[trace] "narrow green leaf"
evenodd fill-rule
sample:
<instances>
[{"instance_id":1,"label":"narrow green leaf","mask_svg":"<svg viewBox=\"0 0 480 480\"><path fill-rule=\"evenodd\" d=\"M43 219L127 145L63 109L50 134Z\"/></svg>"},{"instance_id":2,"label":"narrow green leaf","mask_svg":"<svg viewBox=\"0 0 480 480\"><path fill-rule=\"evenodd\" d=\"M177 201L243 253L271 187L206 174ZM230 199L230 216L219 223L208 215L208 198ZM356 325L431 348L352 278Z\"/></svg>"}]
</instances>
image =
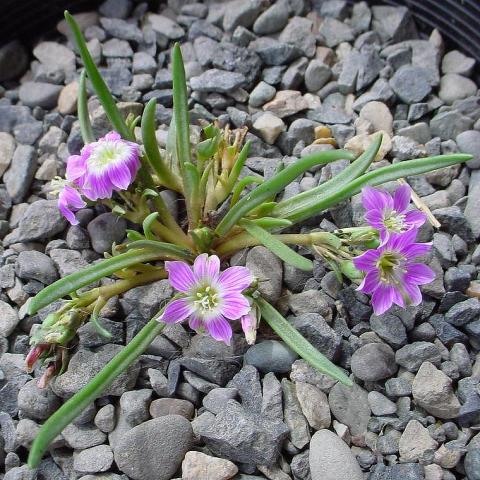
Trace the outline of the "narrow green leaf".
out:
<instances>
[{"instance_id":1,"label":"narrow green leaf","mask_svg":"<svg viewBox=\"0 0 480 480\"><path fill-rule=\"evenodd\" d=\"M199 188L200 188L200 177L196 166L189 162L184 162L184 185L185 197L189 222L189 228L192 230L199 226L201 213L201 200Z\"/></svg>"},{"instance_id":2,"label":"narrow green leaf","mask_svg":"<svg viewBox=\"0 0 480 480\"><path fill-rule=\"evenodd\" d=\"M276 309L263 299L261 298L255 300L260 309L263 318L287 345L312 366L321 372L335 379L348 386L352 386L353 383L342 370L331 362L322 354L291 325Z\"/></svg>"},{"instance_id":3,"label":"narrow green leaf","mask_svg":"<svg viewBox=\"0 0 480 480\"><path fill-rule=\"evenodd\" d=\"M262 228L267 230L271 229L286 228L292 225L291 221L285 219L272 217L260 217L262 218L251 219L252 223Z\"/></svg>"},{"instance_id":4,"label":"narrow green leaf","mask_svg":"<svg viewBox=\"0 0 480 480\"><path fill-rule=\"evenodd\" d=\"M199 180L197 171L195 186L195 175L190 167L185 166L188 164L193 165L191 158L190 136L188 104L188 98L184 65L180 47L178 43L173 46L172 55L173 104L176 138L176 152L179 166L183 181L184 194L190 229L197 228L200 214L200 209L198 206L198 184Z\"/></svg>"},{"instance_id":5,"label":"narrow green leaf","mask_svg":"<svg viewBox=\"0 0 480 480\"><path fill-rule=\"evenodd\" d=\"M255 238L267 248L285 262L299 269L306 271L313 271L313 262L310 260L302 256L276 238L271 234L250 220L242 219L240 224L251 236Z\"/></svg>"},{"instance_id":6,"label":"narrow green leaf","mask_svg":"<svg viewBox=\"0 0 480 480\"><path fill-rule=\"evenodd\" d=\"M74 35L76 43L84 64L86 72L99 99L103 106L106 114L115 130L124 138L134 141L128 128L116 105L115 101L106 84L99 72L88 50L85 40L77 23L71 14L66 10L64 14L66 20Z\"/></svg>"},{"instance_id":7,"label":"narrow green leaf","mask_svg":"<svg viewBox=\"0 0 480 480\"><path fill-rule=\"evenodd\" d=\"M249 139L244 145L237 158L230 173L227 183L227 192L230 193L234 187L234 186L238 179L242 169L247 159L251 144Z\"/></svg>"},{"instance_id":8,"label":"narrow green leaf","mask_svg":"<svg viewBox=\"0 0 480 480\"><path fill-rule=\"evenodd\" d=\"M141 124L142 137L143 143L149 164L160 180L166 187L179 192L181 191L180 179L177 178L171 171L165 162L160 153L156 139L155 132L155 121L156 99L152 98L147 104L143 112Z\"/></svg>"},{"instance_id":9,"label":"narrow green leaf","mask_svg":"<svg viewBox=\"0 0 480 480\"><path fill-rule=\"evenodd\" d=\"M352 181L367 170L377 154L382 142L383 134L378 134L366 150L354 161L349 166L329 180L314 188L285 200L278 203L272 214L279 217L284 218L294 214L297 210L306 208L310 205L315 204L319 199L336 191L341 187Z\"/></svg>"},{"instance_id":10,"label":"narrow green leaf","mask_svg":"<svg viewBox=\"0 0 480 480\"><path fill-rule=\"evenodd\" d=\"M29 453L28 464L31 469L36 468L52 442L63 430L91 404L114 382L116 378L130 367L145 351L151 343L161 332L166 325L157 321L154 316L140 331L97 375L84 387L62 405L41 427L35 438Z\"/></svg>"},{"instance_id":11,"label":"narrow green leaf","mask_svg":"<svg viewBox=\"0 0 480 480\"><path fill-rule=\"evenodd\" d=\"M422 174L470 160L473 156L465 154L453 154L409 160L401 162L374 170L366 173L335 191L302 209L296 210L294 214L288 215L288 219L294 222L301 221L319 213L342 201L347 199L360 192L363 187L367 185L375 186L404 177Z\"/></svg>"},{"instance_id":12,"label":"narrow green leaf","mask_svg":"<svg viewBox=\"0 0 480 480\"><path fill-rule=\"evenodd\" d=\"M77 110L79 121L81 133L84 143L85 144L91 143L96 141L96 139L91 126L89 114L88 109L87 94L86 89L86 74L85 70L82 70L79 80L78 94L77 105Z\"/></svg>"},{"instance_id":13,"label":"narrow green leaf","mask_svg":"<svg viewBox=\"0 0 480 480\"><path fill-rule=\"evenodd\" d=\"M32 315L51 303L72 293L83 287L93 283L102 278L110 275L120 270L134 265L138 263L146 262L158 259L161 255L156 251L149 249L138 249L129 251L125 253L112 257L73 273L47 286L32 299L29 305L28 314Z\"/></svg>"},{"instance_id":14,"label":"narrow green leaf","mask_svg":"<svg viewBox=\"0 0 480 480\"><path fill-rule=\"evenodd\" d=\"M247 176L242 179L236 184L232 194L231 202L230 203L231 207L235 205L238 201L243 190L249 185L254 184L259 184L263 183L263 177Z\"/></svg>"},{"instance_id":15,"label":"narrow green leaf","mask_svg":"<svg viewBox=\"0 0 480 480\"><path fill-rule=\"evenodd\" d=\"M152 223L158 218L159 214L158 212L153 212L146 217L143 222L143 229L145 237L148 240L155 240L156 238L154 234L152 233L151 228Z\"/></svg>"},{"instance_id":16,"label":"narrow green leaf","mask_svg":"<svg viewBox=\"0 0 480 480\"><path fill-rule=\"evenodd\" d=\"M273 177L262 184L240 200L227 214L218 225L215 232L219 236L223 236L244 216L253 209L273 197L271 196L277 194L300 175L310 168L316 165L325 164L340 159L352 159L352 153L342 150L334 150L306 156L283 170Z\"/></svg>"},{"instance_id":17,"label":"narrow green leaf","mask_svg":"<svg viewBox=\"0 0 480 480\"><path fill-rule=\"evenodd\" d=\"M193 255L190 250L180 247L174 244L152 240L139 239L134 241L129 244L127 248L130 250L141 249L146 249L150 251L156 252L158 256L163 258L182 259L187 261L191 261L194 259Z\"/></svg>"}]
</instances>

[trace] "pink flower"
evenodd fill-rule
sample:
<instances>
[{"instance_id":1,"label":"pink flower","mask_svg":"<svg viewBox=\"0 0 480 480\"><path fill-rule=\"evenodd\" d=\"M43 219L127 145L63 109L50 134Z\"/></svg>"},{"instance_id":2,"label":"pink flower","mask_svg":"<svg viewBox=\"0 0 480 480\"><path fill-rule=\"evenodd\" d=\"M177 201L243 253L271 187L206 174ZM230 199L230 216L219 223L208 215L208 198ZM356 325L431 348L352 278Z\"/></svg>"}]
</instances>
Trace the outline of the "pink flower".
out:
<instances>
[{"instance_id":1,"label":"pink flower","mask_svg":"<svg viewBox=\"0 0 480 480\"><path fill-rule=\"evenodd\" d=\"M75 216L75 212L85 207L86 205L85 201L81 197L79 192L74 188L68 185L64 185L62 189L59 194L58 203L58 207L63 216L73 225L77 225L79 222Z\"/></svg>"},{"instance_id":2,"label":"pink flower","mask_svg":"<svg viewBox=\"0 0 480 480\"><path fill-rule=\"evenodd\" d=\"M250 312L245 315L241 317L241 324L246 340L249 345L253 345L255 343L257 334L257 319L255 315L251 309Z\"/></svg>"},{"instance_id":3,"label":"pink flower","mask_svg":"<svg viewBox=\"0 0 480 480\"><path fill-rule=\"evenodd\" d=\"M139 154L139 146L135 143L123 140L118 132L110 132L96 142L85 145L79 155L70 156L67 162L66 175L67 180L72 182L80 188L81 193L91 200L110 198L114 191L126 190L133 181L140 167Z\"/></svg>"},{"instance_id":4,"label":"pink flower","mask_svg":"<svg viewBox=\"0 0 480 480\"><path fill-rule=\"evenodd\" d=\"M403 184L394 192L393 197L388 192L368 187L363 188L362 193L362 199L363 205L366 210L365 218L368 224L379 231L381 243L385 243L388 239L391 233L401 233L415 228L419 228L425 222L426 216L421 212L417 210L408 210L411 196L411 189L408 184Z\"/></svg>"},{"instance_id":5,"label":"pink flower","mask_svg":"<svg viewBox=\"0 0 480 480\"><path fill-rule=\"evenodd\" d=\"M367 273L358 290L372 295L371 300L375 315L381 315L394 304L403 308L409 305L417 305L421 303L422 297L419 285L428 284L435 278L435 274L428 266L413 261L418 257L427 253L432 248L430 244L415 243L417 229L413 229L401 234L391 233L387 241L375 250L369 250L360 256L353 259L354 264L357 269Z\"/></svg>"},{"instance_id":6,"label":"pink flower","mask_svg":"<svg viewBox=\"0 0 480 480\"><path fill-rule=\"evenodd\" d=\"M241 293L253 282L253 277L247 268L238 266L228 268L220 273L220 259L214 255L201 254L195 260L193 267L182 261L165 261L165 267L169 275L169 281L173 288L180 292L180 298L174 299L168 304L159 320L168 323L177 323L189 319L189 326L194 330L205 330L215 339L229 344L232 336L232 330L229 320L237 320L246 315L250 310L250 304L247 298Z\"/></svg>"}]
</instances>

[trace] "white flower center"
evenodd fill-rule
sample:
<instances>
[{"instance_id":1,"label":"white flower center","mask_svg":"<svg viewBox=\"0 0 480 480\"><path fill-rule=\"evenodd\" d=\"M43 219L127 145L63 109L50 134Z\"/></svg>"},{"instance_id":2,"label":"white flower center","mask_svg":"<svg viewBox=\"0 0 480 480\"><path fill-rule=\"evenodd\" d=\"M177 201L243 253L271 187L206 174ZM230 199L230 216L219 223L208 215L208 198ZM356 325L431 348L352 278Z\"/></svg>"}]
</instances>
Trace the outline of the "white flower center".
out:
<instances>
[{"instance_id":1,"label":"white flower center","mask_svg":"<svg viewBox=\"0 0 480 480\"><path fill-rule=\"evenodd\" d=\"M401 214L394 210L392 210L386 214L383 221L386 228L390 231L396 232L400 233L404 231L405 227L405 215Z\"/></svg>"},{"instance_id":2,"label":"white flower center","mask_svg":"<svg viewBox=\"0 0 480 480\"><path fill-rule=\"evenodd\" d=\"M123 162L131 155L131 148L129 145L119 141L104 141L98 143L93 150L88 160L88 168L94 173L102 173L112 164Z\"/></svg>"},{"instance_id":3,"label":"white flower center","mask_svg":"<svg viewBox=\"0 0 480 480\"><path fill-rule=\"evenodd\" d=\"M395 285L397 286L402 276L406 271L405 265L406 261L405 257L397 252L391 251L384 251L378 260L376 265L380 273L380 281L386 284Z\"/></svg>"},{"instance_id":4,"label":"white flower center","mask_svg":"<svg viewBox=\"0 0 480 480\"><path fill-rule=\"evenodd\" d=\"M196 309L200 314L205 315L211 314L218 307L219 303L219 299L217 291L213 288L211 286L207 285L196 290L193 295L193 302Z\"/></svg>"}]
</instances>

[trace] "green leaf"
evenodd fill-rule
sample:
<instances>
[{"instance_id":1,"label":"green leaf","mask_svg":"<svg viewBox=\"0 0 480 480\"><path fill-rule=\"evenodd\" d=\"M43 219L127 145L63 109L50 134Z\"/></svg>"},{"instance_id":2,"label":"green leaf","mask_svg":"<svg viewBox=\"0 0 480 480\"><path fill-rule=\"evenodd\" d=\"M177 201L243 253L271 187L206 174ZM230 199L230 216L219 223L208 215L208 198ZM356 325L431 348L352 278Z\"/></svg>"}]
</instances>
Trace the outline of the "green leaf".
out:
<instances>
[{"instance_id":1,"label":"green leaf","mask_svg":"<svg viewBox=\"0 0 480 480\"><path fill-rule=\"evenodd\" d=\"M231 207L237 203L243 190L249 185L254 184L259 184L263 183L263 178L261 177L250 176L246 176L236 184L232 194L231 202L230 203Z\"/></svg>"},{"instance_id":2,"label":"green leaf","mask_svg":"<svg viewBox=\"0 0 480 480\"><path fill-rule=\"evenodd\" d=\"M470 160L473 156L464 154L452 154L404 161L368 172L326 196L307 206L301 209L296 210L295 213L288 215L288 219L294 222L302 221L327 209L347 199L360 192L363 187L367 185L375 186L404 177L421 174Z\"/></svg>"},{"instance_id":3,"label":"green leaf","mask_svg":"<svg viewBox=\"0 0 480 480\"><path fill-rule=\"evenodd\" d=\"M233 188L238 179L242 169L247 159L251 144L251 140L248 140L243 147L238 156L234 164L229 176L227 183L227 194L232 191Z\"/></svg>"},{"instance_id":4,"label":"green leaf","mask_svg":"<svg viewBox=\"0 0 480 480\"><path fill-rule=\"evenodd\" d=\"M322 354L291 325L278 311L262 298L257 298L256 302L260 309L263 318L287 345L312 366L321 372L335 379L348 386L352 386L353 383L342 370L331 362Z\"/></svg>"},{"instance_id":5,"label":"green leaf","mask_svg":"<svg viewBox=\"0 0 480 480\"><path fill-rule=\"evenodd\" d=\"M143 229L145 237L148 240L155 240L156 238L154 234L152 233L151 228L152 223L158 218L159 214L158 212L153 212L146 217L143 222Z\"/></svg>"},{"instance_id":6,"label":"green leaf","mask_svg":"<svg viewBox=\"0 0 480 480\"><path fill-rule=\"evenodd\" d=\"M194 229L198 226L200 211L198 200L199 175L194 173L191 167L186 165L192 165L190 141L190 131L188 105L188 98L184 65L180 47L178 43L173 46L172 55L173 104L176 138L176 152L180 171L182 175L185 200L190 229Z\"/></svg>"},{"instance_id":7,"label":"green leaf","mask_svg":"<svg viewBox=\"0 0 480 480\"><path fill-rule=\"evenodd\" d=\"M95 135L94 135L90 121L88 109L86 86L86 74L85 70L82 70L79 80L78 94L77 105L77 110L82 137L85 144L91 143L96 141Z\"/></svg>"},{"instance_id":8,"label":"green leaf","mask_svg":"<svg viewBox=\"0 0 480 480\"><path fill-rule=\"evenodd\" d=\"M267 248L285 262L299 269L307 271L313 270L313 262L299 254L276 238L271 234L253 222L245 219L240 221L240 225L253 237L255 238Z\"/></svg>"},{"instance_id":9,"label":"green leaf","mask_svg":"<svg viewBox=\"0 0 480 480\"><path fill-rule=\"evenodd\" d=\"M272 213L273 216L285 218L295 214L296 210L304 209L311 205L316 203L321 198L332 193L353 180L365 172L373 161L382 143L383 134L378 134L366 150L354 161L349 166L329 180L314 188L294 196L286 200L279 202Z\"/></svg>"},{"instance_id":10,"label":"green leaf","mask_svg":"<svg viewBox=\"0 0 480 480\"><path fill-rule=\"evenodd\" d=\"M327 151L306 156L283 170L273 177L262 184L240 200L227 214L218 225L215 232L219 236L223 236L244 216L253 209L266 201L271 199L273 195L277 194L300 175L310 168L316 165L325 164L340 159L348 159L352 158L352 153L341 150L335 150L333 151Z\"/></svg>"},{"instance_id":11,"label":"green leaf","mask_svg":"<svg viewBox=\"0 0 480 480\"><path fill-rule=\"evenodd\" d=\"M143 143L149 164L160 180L166 187L179 192L181 191L180 179L177 178L171 171L165 162L160 153L156 139L155 132L155 121L156 99L152 98L146 105L142 116L141 127Z\"/></svg>"},{"instance_id":12,"label":"green leaf","mask_svg":"<svg viewBox=\"0 0 480 480\"><path fill-rule=\"evenodd\" d=\"M52 442L63 430L91 404L114 382L116 378L130 367L145 351L152 342L161 332L166 325L157 321L154 316L140 331L109 363L84 387L62 405L41 427L30 449L28 464L31 469L36 468Z\"/></svg>"},{"instance_id":13,"label":"green leaf","mask_svg":"<svg viewBox=\"0 0 480 480\"><path fill-rule=\"evenodd\" d=\"M137 249L112 257L73 273L47 286L32 299L29 305L28 314L32 315L53 302L70 294L85 286L93 283L120 270L134 265L139 263L151 261L161 258L161 254L157 251L150 249Z\"/></svg>"},{"instance_id":14,"label":"green leaf","mask_svg":"<svg viewBox=\"0 0 480 480\"><path fill-rule=\"evenodd\" d=\"M190 250L183 248L171 243L168 243L155 240L150 240L140 239L132 242L128 244L127 248L130 250L137 249L146 249L157 253L157 255L163 258L182 259L188 261L192 261L194 257Z\"/></svg>"},{"instance_id":15,"label":"green leaf","mask_svg":"<svg viewBox=\"0 0 480 480\"><path fill-rule=\"evenodd\" d=\"M272 217L260 217L262 218L251 219L251 222L260 227L268 230L273 229L284 228L288 227L292 225L291 221L284 219Z\"/></svg>"},{"instance_id":16,"label":"green leaf","mask_svg":"<svg viewBox=\"0 0 480 480\"><path fill-rule=\"evenodd\" d=\"M67 22L73 33L74 37L88 76L97 95L104 109L106 114L115 130L124 138L135 141L116 105L115 101L106 84L99 72L88 50L85 40L77 23L71 14L66 10L64 15Z\"/></svg>"}]
</instances>

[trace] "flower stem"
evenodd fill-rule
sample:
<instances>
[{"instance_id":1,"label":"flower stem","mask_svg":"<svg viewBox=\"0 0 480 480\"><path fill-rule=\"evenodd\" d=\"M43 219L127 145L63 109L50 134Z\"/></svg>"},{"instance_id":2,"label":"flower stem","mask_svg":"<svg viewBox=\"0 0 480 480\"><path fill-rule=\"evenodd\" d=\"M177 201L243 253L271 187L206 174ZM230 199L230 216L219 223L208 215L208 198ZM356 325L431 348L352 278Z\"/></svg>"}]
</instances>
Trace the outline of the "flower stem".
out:
<instances>
[{"instance_id":1,"label":"flower stem","mask_svg":"<svg viewBox=\"0 0 480 480\"><path fill-rule=\"evenodd\" d=\"M245 232L243 232L236 236L231 238L225 242L219 244L214 248L219 255L224 256L230 255L237 251L247 247L256 246L262 244L257 239ZM312 245L317 242L321 243L323 237L329 238L333 235L328 232L313 232L308 234L281 234L273 235L275 238L286 244L301 245Z\"/></svg>"},{"instance_id":2,"label":"flower stem","mask_svg":"<svg viewBox=\"0 0 480 480\"><path fill-rule=\"evenodd\" d=\"M28 466L33 469L37 467L52 441L90 404L97 398L102 395L103 391L122 373L143 353L158 334L160 334L165 325L157 321L154 316L132 340L129 344L122 349L92 380L59 408L41 427L32 445L28 459Z\"/></svg>"}]
</instances>

